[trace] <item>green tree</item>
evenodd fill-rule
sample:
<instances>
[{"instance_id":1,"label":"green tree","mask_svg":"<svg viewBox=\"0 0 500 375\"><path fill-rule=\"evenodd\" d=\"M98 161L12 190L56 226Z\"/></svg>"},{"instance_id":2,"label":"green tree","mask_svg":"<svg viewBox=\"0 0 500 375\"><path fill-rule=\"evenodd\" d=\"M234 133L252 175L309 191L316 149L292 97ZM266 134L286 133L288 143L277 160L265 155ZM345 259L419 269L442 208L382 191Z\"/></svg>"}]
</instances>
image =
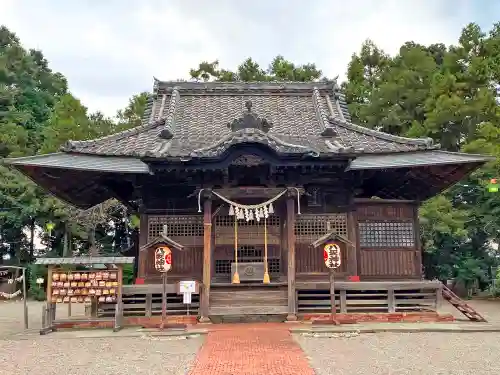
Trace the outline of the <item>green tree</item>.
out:
<instances>
[{"instance_id":1,"label":"green tree","mask_svg":"<svg viewBox=\"0 0 500 375\"><path fill-rule=\"evenodd\" d=\"M476 24L469 24L463 30L456 46L446 46L439 44L425 46L410 42L405 43L395 56L388 56L370 41L365 42L358 54L353 55L348 68L348 80L343 85L354 122L394 134L408 136L429 136L448 150L488 153L500 159L498 131L500 123L498 97L498 69L500 58L500 27L497 23L487 36ZM481 278L488 266L496 259L492 256L490 240L498 241L498 219L499 207L498 196L492 196L485 188L486 181L493 176L500 176L497 161L489 164L439 196L425 202L420 211L427 277L450 278Z\"/></svg>"},{"instance_id":2,"label":"green tree","mask_svg":"<svg viewBox=\"0 0 500 375\"><path fill-rule=\"evenodd\" d=\"M297 65L287 60L282 56L278 55L272 61L268 68L264 69L256 62L252 58L247 58L243 63L238 66L235 72L219 68L219 61L208 62L204 61L200 63L198 67L190 70L190 75L192 79L207 81L224 81L226 82L239 81L249 82L254 81L300 81L302 82L319 80L322 76L322 72L317 68L315 64L310 63L302 65Z\"/></svg>"}]
</instances>

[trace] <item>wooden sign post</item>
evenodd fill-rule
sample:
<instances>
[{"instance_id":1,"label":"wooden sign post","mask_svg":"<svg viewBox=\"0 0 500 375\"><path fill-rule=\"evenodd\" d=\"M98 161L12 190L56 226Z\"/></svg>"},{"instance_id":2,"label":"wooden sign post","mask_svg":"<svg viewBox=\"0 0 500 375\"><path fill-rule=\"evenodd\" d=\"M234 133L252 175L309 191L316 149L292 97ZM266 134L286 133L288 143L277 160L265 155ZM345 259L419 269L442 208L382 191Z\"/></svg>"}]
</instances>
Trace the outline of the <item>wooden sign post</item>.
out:
<instances>
[{"instance_id":1,"label":"wooden sign post","mask_svg":"<svg viewBox=\"0 0 500 375\"><path fill-rule=\"evenodd\" d=\"M162 331L164 328L167 315L167 275L172 266L172 254L171 249L165 246L160 246L155 251L155 269L162 273L162 281L163 285L162 298L162 316L160 328Z\"/></svg>"},{"instance_id":2,"label":"wooden sign post","mask_svg":"<svg viewBox=\"0 0 500 375\"><path fill-rule=\"evenodd\" d=\"M331 318L332 324L338 324L335 318L336 313L335 294L335 287L334 283L335 279L335 271L341 264L341 255L340 246L337 244L332 242L325 244L323 253L324 257L325 264L330 271L330 287L331 309Z\"/></svg>"}]
</instances>

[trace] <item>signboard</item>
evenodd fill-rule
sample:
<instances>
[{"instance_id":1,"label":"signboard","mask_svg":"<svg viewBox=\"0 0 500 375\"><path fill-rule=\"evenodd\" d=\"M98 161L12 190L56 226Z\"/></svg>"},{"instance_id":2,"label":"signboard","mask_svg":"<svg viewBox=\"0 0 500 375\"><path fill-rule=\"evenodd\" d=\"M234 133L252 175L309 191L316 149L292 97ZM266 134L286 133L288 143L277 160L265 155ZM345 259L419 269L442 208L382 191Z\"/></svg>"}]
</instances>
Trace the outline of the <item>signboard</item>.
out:
<instances>
[{"instance_id":1,"label":"signboard","mask_svg":"<svg viewBox=\"0 0 500 375\"><path fill-rule=\"evenodd\" d=\"M494 179L491 179L489 184L488 185L488 191L491 192L495 192L495 193L499 191L499 184L497 179L496 178L492 178Z\"/></svg>"},{"instance_id":2,"label":"signboard","mask_svg":"<svg viewBox=\"0 0 500 375\"><path fill-rule=\"evenodd\" d=\"M118 271L112 270L103 270L101 271L51 271L48 280L50 302L55 303L87 303L95 299L99 302L116 303L121 286L121 282ZM43 278L37 281L41 281L40 286L44 282Z\"/></svg>"},{"instance_id":3,"label":"signboard","mask_svg":"<svg viewBox=\"0 0 500 375\"><path fill-rule=\"evenodd\" d=\"M190 281L180 281L179 284L180 293L184 294L183 295L183 303L186 304L191 304L192 302L192 294L197 292L196 291L196 281L192 280L188 280Z\"/></svg>"},{"instance_id":4,"label":"signboard","mask_svg":"<svg viewBox=\"0 0 500 375\"><path fill-rule=\"evenodd\" d=\"M341 252L340 247L338 244L334 243L327 243L324 247L324 252L323 250L325 264L328 268L333 269L340 267L341 263Z\"/></svg>"},{"instance_id":5,"label":"signboard","mask_svg":"<svg viewBox=\"0 0 500 375\"><path fill-rule=\"evenodd\" d=\"M179 284L180 289L180 293L184 294L187 293L196 293L196 281L192 280L188 281L180 281Z\"/></svg>"},{"instance_id":6,"label":"signboard","mask_svg":"<svg viewBox=\"0 0 500 375\"><path fill-rule=\"evenodd\" d=\"M172 254L171 249L165 246L160 246L162 247L158 247L155 251L155 269L160 272L167 272L171 269L172 265Z\"/></svg>"}]
</instances>

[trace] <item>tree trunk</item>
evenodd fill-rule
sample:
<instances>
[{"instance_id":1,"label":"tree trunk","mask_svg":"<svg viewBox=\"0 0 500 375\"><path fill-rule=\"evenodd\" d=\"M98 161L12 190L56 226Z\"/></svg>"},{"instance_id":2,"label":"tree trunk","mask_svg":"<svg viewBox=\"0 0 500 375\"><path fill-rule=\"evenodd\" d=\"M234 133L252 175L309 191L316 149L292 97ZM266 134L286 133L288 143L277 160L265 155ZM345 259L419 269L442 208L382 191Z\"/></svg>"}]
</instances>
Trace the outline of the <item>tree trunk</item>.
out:
<instances>
[{"instance_id":1,"label":"tree trunk","mask_svg":"<svg viewBox=\"0 0 500 375\"><path fill-rule=\"evenodd\" d=\"M70 246L70 242L69 238L70 236L70 232L67 223L64 224L63 251L63 257L69 257L72 255L70 250L71 250Z\"/></svg>"},{"instance_id":2,"label":"tree trunk","mask_svg":"<svg viewBox=\"0 0 500 375\"><path fill-rule=\"evenodd\" d=\"M90 229L89 236L90 254L92 256L97 256L98 254L95 241L95 227L93 227Z\"/></svg>"},{"instance_id":3,"label":"tree trunk","mask_svg":"<svg viewBox=\"0 0 500 375\"><path fill-rule=\"evenodd\" d=\"M30 225L30 234L29 253L29 258L28 262L32 262L34 259L34 253L35 229L35 219L33 218L31 218Z\"/></svg>"}]
</instances>

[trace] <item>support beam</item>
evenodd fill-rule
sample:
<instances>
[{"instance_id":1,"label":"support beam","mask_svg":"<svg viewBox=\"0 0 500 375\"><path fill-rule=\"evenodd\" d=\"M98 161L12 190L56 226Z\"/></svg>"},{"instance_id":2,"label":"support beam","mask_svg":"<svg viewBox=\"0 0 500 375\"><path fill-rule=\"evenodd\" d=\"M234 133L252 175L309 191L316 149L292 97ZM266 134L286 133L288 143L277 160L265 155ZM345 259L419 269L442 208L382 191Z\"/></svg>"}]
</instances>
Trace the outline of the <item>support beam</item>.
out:
<instances>
[{"instance_id":1,"label":"support beam","mask_svg":"<svg viewBox=\"0 0 500 375\"><path fill-rule=\"evenodd\" d=\"M144 209L141 209L140 212L139 235L139 248L145 245L148 241L148 215L144 213ZM149 251L142 251L144 252L139 251L138 254L139 259L138 262L138 278L146 278L146 272L147 258L149 254Z\"/></svg>"},{"instance_id":2,"label":"support beam","mask_svg":"<svg viewBox=\"0 0 500 375\"><path fill-rule=\"evenodd\" d=\"M296 308L296 291L295 286L296 264L295 245L296 241L295 232L295 206L296 198L293 191L291 190L287 193L286 204L286 233L288 249L288 265L287 270L288 292L288 312L287 321L297 321Z\"/></svg>"},{"instance_id":3,"label":"support beam","mask_svg":"<svg viewBox=\"0 0 500 375\"><path fill-rule=\"evenodd\" d=\"M348 251L347 254L347 271L349 276L355 276L359 275L357 255L358 249L357 242L357 218L355 209L354 205L347 214L348 238L353 244L352 246L347 246Z\"/></svg>"},{"instance_id":4,"label":"support beam","mask_svg":"<svg viewBox=\"0 0 500 375\"><path fill-rule=\"evenodd\" d=\"M212 206L211 193L205 195L206 200L205 200L203 205L204 213L204 239L203 262L203 286L201 298L200 315L200 322L205 323L210 322L209 317L210 290L211 278L212 232Z\"/></svg>"}]
</instances>

